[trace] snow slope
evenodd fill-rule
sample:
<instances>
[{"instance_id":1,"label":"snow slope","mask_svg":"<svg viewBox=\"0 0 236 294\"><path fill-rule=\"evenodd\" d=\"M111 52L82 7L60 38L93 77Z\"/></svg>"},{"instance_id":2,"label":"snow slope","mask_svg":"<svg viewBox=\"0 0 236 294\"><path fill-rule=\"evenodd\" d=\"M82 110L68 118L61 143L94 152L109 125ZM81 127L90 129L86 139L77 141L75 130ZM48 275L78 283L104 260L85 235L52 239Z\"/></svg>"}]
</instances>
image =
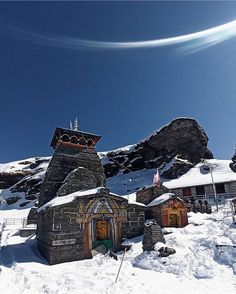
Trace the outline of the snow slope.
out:
<instances>
[{"instance_id":1,"label":"snow slope","mask_svg":"<svg viewBox=\"0 0 236 294\"><path fill-rule=\"evenodd\" d=\"M133 244L130 251L126 253L118 281L115 285L116 276L122 256L122 251L118 255L118 261L106 256L98 255L92 259L49 266L43 258L38 253L35 240L27 241L16 234L17 227L5 227L2 238L2 248L0 257L1 265L0 281L1 293L12 294L25 293L44 294L59 294L68 293L85 294L98 293L117 294L143 293L154 294L159 293L166 294L173 293L223 294L221 293L233 294L236 290L236 248L224 247L217 249L215 245L220 244L236 245L236 229L232 224L232 220L229 213L231 208L227 206L220 207L220 211L211 215L190 213L190 224L184 228L171 228L165 229L173 233L165 235L167 242L166 246L174 248L177 253L165 258L160 258L157 251L149 252L142 252L142 236L129 240ZM20 209L19 213L21 218L24 211ZM164 244L158 243L156 249ZM6 212L0 210L0 216Z\"/></svg>"}]
</instances>

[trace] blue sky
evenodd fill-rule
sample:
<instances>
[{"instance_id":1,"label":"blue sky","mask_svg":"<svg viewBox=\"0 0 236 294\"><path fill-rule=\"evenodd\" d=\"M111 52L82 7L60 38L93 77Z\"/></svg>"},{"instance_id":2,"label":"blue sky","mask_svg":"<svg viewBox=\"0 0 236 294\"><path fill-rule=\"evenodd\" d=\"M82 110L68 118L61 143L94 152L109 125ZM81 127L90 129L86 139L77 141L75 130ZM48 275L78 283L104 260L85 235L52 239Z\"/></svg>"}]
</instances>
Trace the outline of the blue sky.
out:
<instances>
[{"instance_id":1,"label":"blue sky","mask_svg":"<svg viewBox=\"0 0 236 294\"><path fill-rule=\"evenodd\" d=\"M0 111L1 125L0 163L35 156L46 156L52 154L49 144L55 127L69 127L69 121L78 116L81 130L96 133L103 137L97 147L99 151L109 150L137 142L176 117L194 117L205 130L209 138L209 147L217 158L229 158L234 154L236 115L236 37L210 47L194 52L187 52L180 47L172 46L158 48L114 49L79 48L75 49L63 48L32 42L3 30L5 25L49 35L58 35L67 37L97 41L118 42L142 41L172 37L200 31L236 20L236 2L211 2L47 2L0 2Z\"/></svg>"}]
</instances>

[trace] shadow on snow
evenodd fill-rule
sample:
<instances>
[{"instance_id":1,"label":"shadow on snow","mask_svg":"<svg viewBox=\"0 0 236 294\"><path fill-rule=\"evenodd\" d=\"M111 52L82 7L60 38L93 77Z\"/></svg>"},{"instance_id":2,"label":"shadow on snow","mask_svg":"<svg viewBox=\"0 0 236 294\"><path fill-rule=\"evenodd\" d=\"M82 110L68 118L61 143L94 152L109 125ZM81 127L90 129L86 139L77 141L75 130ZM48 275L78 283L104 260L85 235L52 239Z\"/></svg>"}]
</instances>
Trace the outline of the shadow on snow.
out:
<instances>
[{"instance_id":1,"label":"shadow on snow","mask_svg":"<svg viewBox=\"0 0 236 294\"><path fill-rule=\"evenodd\" d=\"M0 251L0 264L6 267L11 267L15 265L15 263L33 263L31 262L39 263L47 265L48 264L46 260L41 256L37 248L37 244L36 240L30 240L30 241L23 243L7 245L8 246L3 246Z\"/></svg>"}]
</instances>

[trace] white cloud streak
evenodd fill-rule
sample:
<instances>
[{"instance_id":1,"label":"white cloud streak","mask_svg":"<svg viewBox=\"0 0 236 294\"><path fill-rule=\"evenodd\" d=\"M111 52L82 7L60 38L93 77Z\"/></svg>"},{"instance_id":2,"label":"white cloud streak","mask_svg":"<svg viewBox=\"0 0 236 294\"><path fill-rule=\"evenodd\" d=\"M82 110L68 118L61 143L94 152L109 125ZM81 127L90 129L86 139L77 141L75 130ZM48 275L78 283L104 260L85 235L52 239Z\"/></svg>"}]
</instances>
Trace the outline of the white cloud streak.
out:
<instances>
[{"instance_id":1,"label":"white cloud streak","mask_svg":"<svg viewBox=\"0 0 236 294\"><path fill-rule=\"evenodd\" d=\"M160 39L142 41L120 42L94 41L67 37L54 34L46 34L5 24L0 24L0 33L6 34L21 39L42 45L44 45L74 50L85 49L126 49L149 48L161 47L174 45L178 45L184 50L194 52L214 45L236 36L236 20L222 25L198 32L172 37Z\"/></svg>"}]
</instances>

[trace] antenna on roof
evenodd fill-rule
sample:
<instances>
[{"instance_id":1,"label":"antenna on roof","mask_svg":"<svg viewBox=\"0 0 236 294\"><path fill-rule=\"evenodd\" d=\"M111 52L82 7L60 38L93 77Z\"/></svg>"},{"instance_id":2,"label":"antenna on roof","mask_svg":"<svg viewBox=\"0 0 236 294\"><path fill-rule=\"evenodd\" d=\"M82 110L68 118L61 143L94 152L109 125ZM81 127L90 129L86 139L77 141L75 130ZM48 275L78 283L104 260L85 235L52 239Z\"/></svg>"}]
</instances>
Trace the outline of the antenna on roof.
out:
<instances>
[{"instance_id":1,"label":"antenna on roof","mask_svg":"<svg viewBox=\"0 0 236 294\"><path fill-rule=\"evenodd\" d=\"M75 122L70 121L70 129L74 131L78 131L79 126L78 125L78 118L76 117L74 121Z\"/></svg>"}]
</instances>

